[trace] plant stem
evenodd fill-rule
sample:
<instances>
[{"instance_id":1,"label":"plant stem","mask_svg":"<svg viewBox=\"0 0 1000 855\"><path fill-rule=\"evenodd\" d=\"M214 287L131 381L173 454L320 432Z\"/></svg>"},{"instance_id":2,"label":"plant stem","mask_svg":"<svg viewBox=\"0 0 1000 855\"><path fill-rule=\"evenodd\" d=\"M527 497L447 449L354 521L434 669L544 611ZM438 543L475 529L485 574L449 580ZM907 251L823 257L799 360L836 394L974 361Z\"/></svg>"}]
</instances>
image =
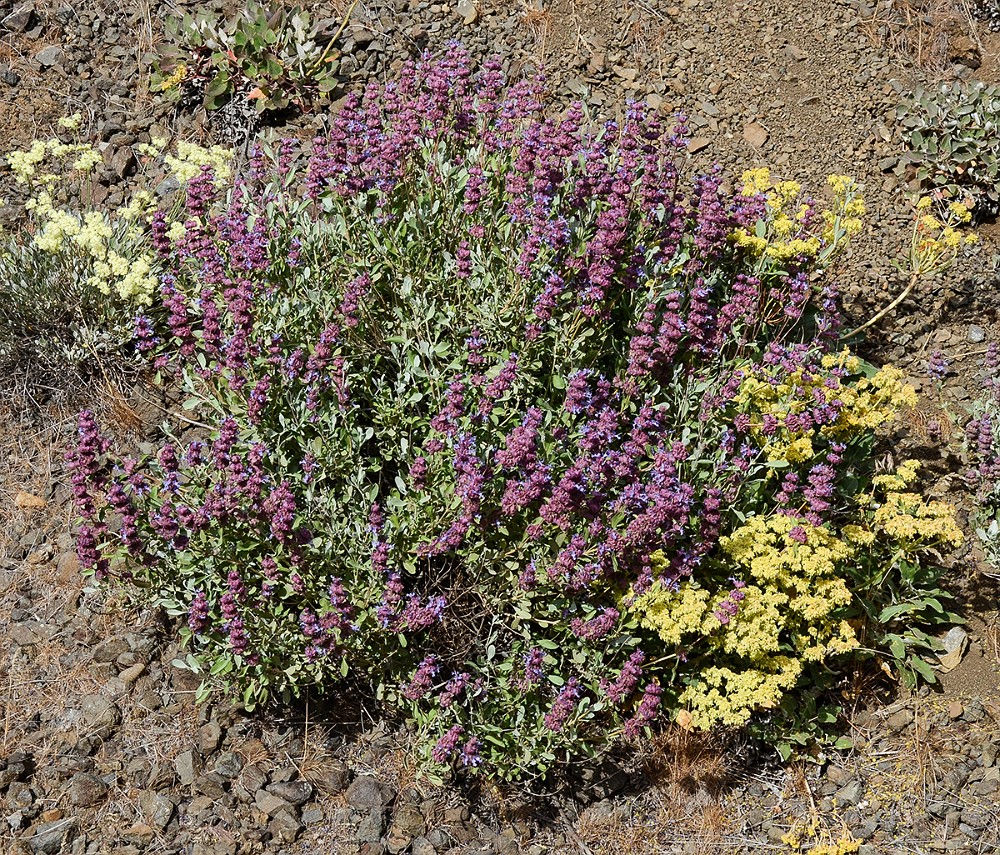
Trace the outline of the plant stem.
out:
<instances>
[{"instance_id":1,"label":"plant stem","mask_svg":"<svg viewBox=\"0 0 1000 855\"><path fill-rule=\"evenodd\" d=\"M890 303L874 315L866 322L842 336L843 339L848 339L869 328L880 320L888 313L898 306L912 291L916 284L919 278L919 273L914 272L911 277L910 281L901 293Z\"/></svg>"}]
</instances>

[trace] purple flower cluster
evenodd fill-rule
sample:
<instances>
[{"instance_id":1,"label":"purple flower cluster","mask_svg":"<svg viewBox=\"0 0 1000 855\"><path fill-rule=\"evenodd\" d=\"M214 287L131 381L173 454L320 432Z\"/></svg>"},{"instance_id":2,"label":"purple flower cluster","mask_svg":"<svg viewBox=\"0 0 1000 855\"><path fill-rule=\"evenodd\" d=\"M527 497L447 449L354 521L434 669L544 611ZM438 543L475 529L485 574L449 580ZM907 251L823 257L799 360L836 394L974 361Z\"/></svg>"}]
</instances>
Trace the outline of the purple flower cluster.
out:
<instances>
[{"instance_id":1,"label":"purple flower cluster","mask_svg":"<svg viewBox=\"0 0 1000 855\"><path fill-rule=\"evenodd\" d=\"M192 632L199 634L203 632L209 624L210 616L210 609L205 591L200 590L195 593L190 605L187 623Z\"/></svg>"},{"instance_id":2,"label":"purple flower cluster","mask_svg":"<svg viewBox=\"0 0 1000 855\"><path fill-rule=\"evenodd\" d=\"M662 697L662 688L657 682L651 682L645 687L642 698L633 716L625 723L623 732L626 738L632 739L638 736L642 728L652 722L656 717L660 708Z\"/></svg>"},{"instance_id":3,"label":"purple flower cluster","mask_svg":"<svg viewBox=\"0 0 1000 855\"><path fill-rule=\"evenodd\" d=\"M728 625L732 618L736 616L739 607L739 603L745 599L746 595L744 589L746 586L745 582L735 579L731 580L733 586L728 595L719 602L714 615L723 626Z\"/></svg>"},{"instance_id":4,"label":"purple flower cluster","mask_svg":"<svg viewBox=\"0 0 1000 855\"><path fill-rule=\"evenodd\" d=\"M433 685L433 680L439 669L436 656L430 655L421 662L410 681L402 690L403 696L409 700L416 701L426 696L430 691Z\"/></svg>"},{"instance_id":5,"label":"purple flower cluster","mask_svg":"<svg viewBox=\"0 0 1000 855\"><path fill-rule=\"evenodd\" d=\"M457 750L465 732L464 728L460 725L453 725L438 741L431 752L431 756L434 761L440 764L444 764L448 763Z\"/></svg>"},{"instance_id":6,"label":"purple flower cluster","mask_svg":"<svg viewBox=\"0 0 1000 855\"><path fill-rule=\"evenodd\" d=\"M615 681L602 681L602 688L613 705L620 706L634 692L642 676L643 670L642 666L646 658L645 653L639 649L632 653Z\"/></svg>"},{"instance_id":7,"label":"purple flower cluster","mask_svg":"<svg viewBox=\"0 0 1000 855\"><path fill-rule=\"evenodd\" d=\"M574 677L569 679L560 690L555 700L544 717L544 727L553 732L560 732L563 728L571 715L576 708L577 700L581 693L581 689L578 679Z\"/></svg>"}]
</instances>

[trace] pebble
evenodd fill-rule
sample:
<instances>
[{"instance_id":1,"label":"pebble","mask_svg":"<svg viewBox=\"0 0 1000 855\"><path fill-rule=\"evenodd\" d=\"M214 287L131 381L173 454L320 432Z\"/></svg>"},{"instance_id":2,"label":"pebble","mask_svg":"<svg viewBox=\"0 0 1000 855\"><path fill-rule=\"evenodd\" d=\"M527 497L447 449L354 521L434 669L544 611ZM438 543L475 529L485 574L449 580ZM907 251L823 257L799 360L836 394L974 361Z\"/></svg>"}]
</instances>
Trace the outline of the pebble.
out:
<instances>
[{"instance_id":1,"label":"pebble","mask_svg":"<svg viewBox=\"0 0 1000 855\"><path fill-rule=\"evenodd\" d=\"M69 788L69 797L71 805L79 807L91 807L103 801L108 794L108 785L99 777L91 773L77 773L71 780Z\"/></svg>"},{"instance_id":2,"label":"pebble","mask_svg":"<svg viewBox=\"0 0 1000 855\"><path fill-rule=\"evenodd\" d=\"M761 124L754 122L744 126L743 131L743 138L753 147L758 149L764 146L769 138L769 133Z\"/></svg>"},{"instance_id":3,"label":"pebble","mask_svg":"<svg viewBox=\"0 0 1000 855\"><path fill-rule=\"evenodd\" d=\"M58 45L50 45L40 50L34 55L34 59L44 68L49 68L56 65L60 60L64 49Z\"/></svg>"}]
</instances>

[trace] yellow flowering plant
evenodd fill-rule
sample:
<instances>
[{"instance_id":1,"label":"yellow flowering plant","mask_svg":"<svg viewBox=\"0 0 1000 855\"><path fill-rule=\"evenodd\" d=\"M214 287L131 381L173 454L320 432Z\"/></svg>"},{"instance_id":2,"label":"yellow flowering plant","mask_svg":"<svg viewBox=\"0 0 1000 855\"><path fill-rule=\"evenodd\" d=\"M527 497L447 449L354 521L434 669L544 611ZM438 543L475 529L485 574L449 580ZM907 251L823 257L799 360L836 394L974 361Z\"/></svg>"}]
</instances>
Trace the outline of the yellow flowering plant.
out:
<instances>
[{"instance_id":1,"label":"yellow flowering plant","mask_svg":"<svg viewBox=\"0 0 1000 855\"><path fill-rule=\"evenodd\" d=\"M923 499L916 485L919 463L907 460L890 472L875 473L873 449L878 435L916 404L916 396L899 370L889 366L875 370L846 350L816 354L800 351L794 361L748 362L738 371L741 381L732 398L735 425L742 435L739 485L730 496L736 516L732 530L719 539L719 551L691 579L669 586L658 582L642 593L632 592L623 599L640 628L652 631L684 661L673 698L681 722L688 727L730 726L784 732L777 745L785 757L811 741L837 719L835 708L824 703L824 694L855 661L883 656L906 685L936 679L931 662L938 646L933 636L937 628L961 620L946 607L950 596L939 587L937 555L959 546L962 538L951 504ZM665 554L653 554L653 577L667 579Z\"/></svg>"},{"instance_id":2,"label":"yellow flowering plant","mask_svg":"<svg viewBox=\"0 0 1000 855\"><path fill-rule=\"evenodd\" d=\"M31 362L43 367L80 366L103 354L119 354L131 342L136 312L150 306L158 289L158 264L150 241L150 219L157 206L152 192L133 188L127 203L113 210L77 208L68 203L62 187L73 182L85 198L93 192L95 167L103 161L102 153L88 143L52 137L5 155L25 212L24 229L0 237L0 359L4 362ZM163 157L170 172L183 185L207 166L224 180L229 180L231 153L219 147L208 149L181 142L173 154L165 153L166 139L156 139L135 148L144 158ZM58 134L73 137L79 133L83 115L77 114L58 120ZM175 243L185 235L184 219L168 222L168 237Z\"/></svg>"}]
</instances>

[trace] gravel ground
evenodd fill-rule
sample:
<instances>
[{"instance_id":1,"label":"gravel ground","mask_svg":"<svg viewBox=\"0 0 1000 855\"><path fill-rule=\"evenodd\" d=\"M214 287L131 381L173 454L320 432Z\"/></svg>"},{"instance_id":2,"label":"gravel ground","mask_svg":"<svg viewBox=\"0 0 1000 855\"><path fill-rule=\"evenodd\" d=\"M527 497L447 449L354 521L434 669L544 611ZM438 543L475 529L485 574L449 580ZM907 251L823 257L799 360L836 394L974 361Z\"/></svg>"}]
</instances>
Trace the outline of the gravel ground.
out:
<instances>
[{"instance_id":1,"label":"gravel ground","mask_svg":"<svg viewBox=\"0 0 1000 855\"><path fill-rule=\"evenodd\" d=\"M414 853L611 853L783 851L856 839L862 853L1000 852L996 586L977 570L974 550L952 558L954 579L972 615L970 650L939 692L895 700L864 692L869 707L852 716L856 750L816 765L779 767L733 738L670 734L637 756L585 771L556 793L532 794L503 789L431 788L417 781L407 755L407 734L343 703L337 717L303 708L280 720L245 715L221 703L195 708L192 675L173 666L169 629L156 615L134 613L115 592L91 590L80 580L69 532L70 512L61 452L71 433L72 413L52 404L35 420L6 419L0 456L0 612L10 627L0 645L0 850L16 853ZM849 314L864 321L903 286L891 263L909 238L905 187L892 172L897 154L894 84L959 76L998 82L1000 35L975 29L946 3L839 0L823 5L742 0L487 0L474 4L392 0L356 4L339 45L344 90L395 74L404 59L459 38L477 58L498 54L512 76L543 66L549 76L553 110L580 99L598 121L619 115L631 98L665 114L686 112L695 130L685 167L688 174L718 168L730 183L746 168L763 165L821 194L827 173L851 173L865 186L871 225L837 270ZM225 133L221 123L178 112L147 94L144 54L161 39L163 21L183 10L224 8L220 2L34 3L0 1L0 151L27 146L64 115L82 110L87 134L103 143L106 159L96 200L117 205L141 167L154 187L164 177L157 164L139 164L131 148L157 135L208 142ZM865 346L872 358L907 365L925 400L910 439L928 459L935 491L969 507L953 476L962 462L952 447L918 428L961 408L977 391L977 356L996 328L996 242L988 225L980 251L946 276L927 282L882 322ZM155 424L171 401L143 402L141 394L127 406L102 404L124 428ZM923 377L928 352L942 349L953 368L941 387ZM266 132L307 137L323 124L317 115ZM320 4L315 17L339 19L347 9ZM0 209L0 220L17 220L13 206ZM0 197L10 189L10 178L0 170Z\"/></svg>"}]
</instances>

